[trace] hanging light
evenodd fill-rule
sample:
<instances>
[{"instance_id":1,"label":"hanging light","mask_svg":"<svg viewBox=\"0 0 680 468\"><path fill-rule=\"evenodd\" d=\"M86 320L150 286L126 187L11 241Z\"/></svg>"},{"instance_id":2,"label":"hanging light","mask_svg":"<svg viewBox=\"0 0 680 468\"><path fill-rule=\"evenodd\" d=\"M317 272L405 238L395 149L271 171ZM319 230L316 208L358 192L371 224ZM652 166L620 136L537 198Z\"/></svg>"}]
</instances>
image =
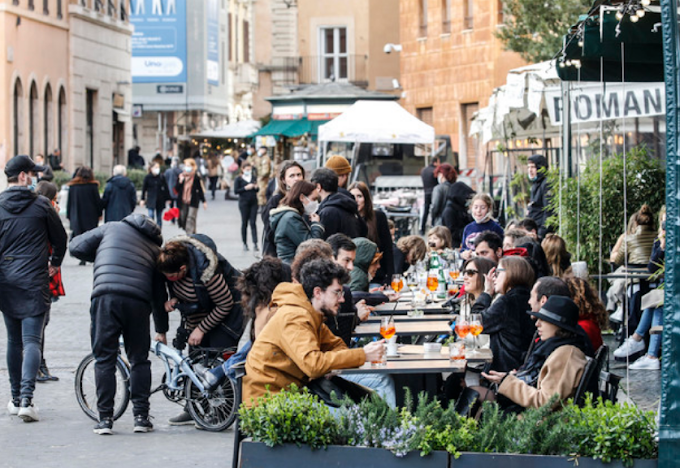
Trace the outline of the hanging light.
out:
<instances>
[{"instance_id":1,"label":"hanging light","mask_svg":"<svg viewBox=\"0 0 680 468\"><path fill-rule=\"evenodd\" d=\"M652 0L642 0L640 1L641 5L645 6L645 7L650 5L651 1Z\"/></svg>"},{"instance_id":2,"label":"hanging light","mask_svg":"<svg viewBox=\"0 0 680 468\"><path fill-rule=\"evenodd\" d=\"M639 20L639 16L635 15L631 15L630 17L630 21L634 23L637 23Z\"/></svg>"},{"instance_id":3,"label":"hanging light","mask_svg":"<svg viewBox=\"0 0 680 468\"><path fill-rule=\"evenodd\" d=\"M620 21L623 17L623 12L619 10L620 11L617 11L615 16L616 18L616 19Z\"/></svg>"},{"instance_id":4,"label":"hanging light","mask_svg":"<svg viewBox=\"0 0 680 468\"><path fill-rule=\"evenodd\" d=\"M641 18L645 16L645 10L642 8L641 8L636 11L636 17L637 15L640 19Z\"/></svg>"},{"instance_id":5,"label":"hanging light","mask_svg":"<svg viewBox=\"0 0 680 468\"><path fill-rule=\"evenodd\" d=\"M579 47L583 47L584 43L583 40L579 40L578 43L578 45Z\"/></svg>"}]
</instances>

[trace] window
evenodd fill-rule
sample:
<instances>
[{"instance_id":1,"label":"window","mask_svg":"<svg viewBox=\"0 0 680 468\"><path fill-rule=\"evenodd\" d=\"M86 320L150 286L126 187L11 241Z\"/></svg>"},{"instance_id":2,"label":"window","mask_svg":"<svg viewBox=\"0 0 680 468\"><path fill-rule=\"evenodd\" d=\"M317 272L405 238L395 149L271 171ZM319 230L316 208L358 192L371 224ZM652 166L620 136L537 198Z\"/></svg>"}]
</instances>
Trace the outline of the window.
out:
<instances>
[{"instance_id":1,"label":"window","mask_svg":"<svg viewBox=\"0 0 680 468\"><path fill-rule=\"evenodd\" d=\"M107 3L108 6L107 11L107 15L113 17L115 17L115 9L116 11L115 1L113 0L108 0Z\"/></svg>"},{"instance_id":2,"label":"window","mask_svg":"<svg viewBox=\"0 0 680 468\"><path fill-rule=\"evenodd\" d=\"M464 29L473 29L473 22L474 0L464 0Z\"/></svg>"},{"instance_id":3,"label":"window","mask_svg":"<svg viewBox=\"0 0 680 468\"><path fill-rule=\"evenodd\" d=\"M49 0L43 0L43 14L45 15L49 15Z\"/></svg>"},{"instance_id":4,"label":"window","mask_svg":"<svg viewBox=\"0 0 680 468\"><path fill-rule=\"evenodd\" d=\"M231 39L233 32L232 34L233 29L232 24L232 14L228 12L228 22L227 20L229 34L229 38ZM229 40L228 55L228 59L231 63L233 56L231 43L234 41Z\"/></svg>"},{"instance_id":5,"label":"window","mask_svg":"<svg viewBox=\"0 0 680 468\"><path fill-rule=\"evenodd\" d=\"M127 4L127 0L121 0L119 4L120 10L120 20L123 21L127 21L128 15Z\"/></svg>"},{"instance_id":6,"label":"window","mask_svg":"<svg viewBox=\"0 0 680 468\"><path fill-rule=\"evenodd\" d=\"M21 82L21 80L17 79L14 86L13 103L13 128L14 150L12 154L15 155L24 153L22 144L23 140L23 133L24 129L23 124L24 113L23 104L23 88Z\"/></svg>"},{"instance_id":7,"label":"window","mask_svg":"<svg viewBox=\"0 0 680 468\"><path fill-rule=\"evenodd\" d=\"M442 34L451 34L451 0L441 0L442 4Z\"/></svg>"},{"instance_id":8,"label":"window","mask_svg":"<svg viewBox=\"0 0 680 468\"><path fill-rule=\"evenodd\" d=\"M58 109L57 122L57 147L62 153L62 161L64 157L64 150L66 146L67 138L67 129L66 127L67 117L66 94L64 88L62 87L59 93Z\"/></svg>"},{"instance_id":9,"label":"window","mask_svg":"<svg viewBox=\"0 0 680 468\"><path fill-rule=\"evenodd\" d=\"M29 156L34 157L39 148L39 142L40 136L38 128L39 122L39 111L38 102L39 102L36 82L33 82L30 89L29 108Z\"/></svg>"},{"instance_id":10,"label":"window","mask_svg":"<svg viewBox=\"0 0 680 468\"><path fill-rule=\"evenodd\" d=\"M63 18L62 5L62 0L57 0L57 17L58 19L62 19Z\"/></svg>"},{"instance_id":11,"label":"window","mask_svg":"<svg viewBox=\"0 0 680 468\"><path fill-rule=\"evenodd\" d=\"M28 9L30 10L34 10L35 8L35 0L28 0Z\"/></svg>"},{"instance_id":12,"label":"window","mask_svg":"<svg viewBox=\"0 0 680 468\"><path fill-rule=\"evenodd\" d=\"M504 19L503 4L502 0L498 0L497 3L497 22L498 24L502 24L504 23Z\"/></svg>"},{"instance_id":13,"label":"window","mask_svg":"<svg viewBox=\"0 0 680 468\"><path fill-rule=\"evenodd\" d=\"M19 0L13 0L12 4L15 5L19 5L20 1L19 3Z\"/></svg>"},{"instance_id":14,"label":"window","mask_svg":"<svg viewBox=\"0 0 680 468\"><path fill-rule=\"evenodd\" d=\"M85 146L86 156L85 162L92 168L94 167L95 128L94 130L95 122L94 123L95 115L95 108L97 91L90 89L86 89L86 142Z\"/></svg>"},{"instance_id":15,"label":"window","mask_svg":"<svg viewBox=\"0 0 680 468\"><path fill-rule=\"evenodd\" d=\"M462 157L465 162L463 167L474 167L477 154L477 139L473 137L469 136L470 127L473 116L479 109L479 104L476 103L461 104L460 143L461 153Z\"/></svg>"},{"instance_id":16,"label":"window","mask_svg":"<svg viewBox=\"0 0 680 468\"><path fill-rule=\"evenodd\" d=\"M101 0L94 0L94 10L97 12L102 12L102 11L104 8L103 1Z\"/></svg>"},{"instance_id":17,"label":"window","mask_svg":"<svg viewBox=\"0 0 680 468\"><path fill-rule=\"evenodd\" d=\"M53 110L53 99L51 86L48 84L45 90L44 99L43 124L44 137L43 142L43 153L46 157L50 154L50 150L53 146L53 125L54 121Z\"/></svg>"},{"instance_id":18,"label":"window","mask_svg":"<svg viewBox=\"0 0 680 468\"><path fill-rule=\"evenodd\" d=\"M419 0L419 37L427 37L427 25L428 21L427 14L428 4L427 0Z\"/></svg>"},{"instance_id":19,"label":"window","mask_svg":"<svg viewBox=\"0 0 680 468\"><path fill-rule=\"evenodd\" d=\"M327 81L346 80L348 76L347 30L345 27L336 27L332 28L321 28L320 48L321 52L320 61L320 71L319 75L322 81Z\"/></svg>"},{"instance_id":20,"label":"window","mask_svg":"<svg viewBox=\"0 0 680 468\"><path fill-rule=\"evenodd\" d=\"M424 107L420 108L417 108L416 111L417 116L420 120L429 125L433 125L433 107Z\"/></svg>"},{"instance_id":21,"label":"window","mask_svg":"<svg viewBox=\"0 0 680 468\"><path fill-rule=\"evenodd\" d=\"M249 22L244 20L243 25L243 62L248 64L249 60L250 53L249 30Z\"/></svg>"}]
</instances>

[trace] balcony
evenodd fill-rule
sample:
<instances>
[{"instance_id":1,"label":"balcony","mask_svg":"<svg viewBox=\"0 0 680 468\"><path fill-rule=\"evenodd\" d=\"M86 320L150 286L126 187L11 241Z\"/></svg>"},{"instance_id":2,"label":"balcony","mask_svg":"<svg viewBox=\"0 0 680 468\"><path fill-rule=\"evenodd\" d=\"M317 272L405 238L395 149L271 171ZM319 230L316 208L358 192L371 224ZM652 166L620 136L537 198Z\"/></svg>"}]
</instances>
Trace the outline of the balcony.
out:
<instances>
[{"instance_id":1,"label":"balcony","mask_svg":"<svg viewBox=\"0 0 680 468\"><path fill-rule=\"evenodd\" d=\"M368 86L368 55L337 55L333 56L304 56L299 58L299 84L313 84L336 81L341 82L348 82L354 85L364 88Z\"/></svg>"}]
</instances>

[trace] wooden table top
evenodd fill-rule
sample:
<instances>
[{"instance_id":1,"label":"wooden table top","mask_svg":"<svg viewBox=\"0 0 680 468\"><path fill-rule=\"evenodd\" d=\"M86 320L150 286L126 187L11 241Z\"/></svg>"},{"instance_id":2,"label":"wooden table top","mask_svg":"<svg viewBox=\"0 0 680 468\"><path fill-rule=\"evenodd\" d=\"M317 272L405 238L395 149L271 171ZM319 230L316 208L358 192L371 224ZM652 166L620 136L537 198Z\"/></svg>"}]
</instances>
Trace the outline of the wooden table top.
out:
<instances>
[{"instance_id":1,"label":"wooden table top","mask_svg":"<svg viewBox=\"0 0 680 468\"><path fill-rule=\"evenodd\" d=\"M405 322L432 321L440 321L451 320L457 317L458 314L427 314L422 316L416 317L405 315L395 315L393 318L396 323ZM374 322L379 323L383 316L377 316L373 315L368 317L365 323L372 323Z\"/></svg>"},{"instance_id":2,"label":"wooden table top","mask_svg":"<svg viewBox=\"0 0 680 468\"><path fill-rule=\"evenodd\" d=\"M392 360L396 361L417 360L433 360L444 359L449 356L448 346L443 346L440 352L434 353L425 353L423 345L402 345L398 347L399 356L392 357L388 356L388 361ZM466 360L471 363L480 362L491 362L493 359L492 351L488 348L483 348L472 352L468 348L466 351Z\"/></svg>"},{"instance_id":3,"label":"wooden table top","mask_svg":"<svg viewBox=\"0 0 680 468\"><path fill-rule=\"evenodd\" d=\"M410 302L389 302L375 307L374 313L378 315L406 315L413 310ZM436 303L431 303L419 308L421 310L426 314L443 314L449 312L449 309L442 307L443 302L434 302Z\"/></svg>"},{"instance_id":4,"label":"wooden table top","mask_svg":"<svg viewBox=\"0 0 680 468\"><path fill-rule=\"evenodd\" d=\"M452 334L452 329L447 321L431 321L409 322L404 321L396 324L396 334L399 336L425 335L446 334ZM377 322L366 322L357 326L354 331L353 336L380 336L380 324Z\"/></svg>"},{"instance_id":5,"label":"wooden table top","mask_svg":"<svg viewBox=\"0 0 680 468\"><path fill-rule=\"evenodd\" d=\"M385 366L374 366L370 363L365 363L362 367L348 369L334 370L332 374L365 374L369 373L392 374L412 374L435 373L440 373L444 372L464 375L466 370L466 360L452 360L448 359L428 360L389 360Z\"/></svg>"}]
</instances>

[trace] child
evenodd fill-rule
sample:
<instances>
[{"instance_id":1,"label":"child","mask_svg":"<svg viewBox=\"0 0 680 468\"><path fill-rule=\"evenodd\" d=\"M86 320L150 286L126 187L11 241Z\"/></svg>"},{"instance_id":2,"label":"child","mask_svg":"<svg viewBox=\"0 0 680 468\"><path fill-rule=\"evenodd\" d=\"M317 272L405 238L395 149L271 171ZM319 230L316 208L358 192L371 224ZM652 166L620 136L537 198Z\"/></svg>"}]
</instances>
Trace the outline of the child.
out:
<instances>
[{"instance_id":1,"label":"child","mask_svg":"<svg viewBox=\"0 0 680 468\"><path fill-rule=\"evenodd\" d=\"M466 260L470 258L475 249L475 238L483 232L489 230L497 233L502 239L504 236L504 229L492 218L493 212L493 200L488 194L481 193L474 196L471 202L470 211L474 221L464 228L461 249L461 256Z\"/></svg>"}]
</instances>

